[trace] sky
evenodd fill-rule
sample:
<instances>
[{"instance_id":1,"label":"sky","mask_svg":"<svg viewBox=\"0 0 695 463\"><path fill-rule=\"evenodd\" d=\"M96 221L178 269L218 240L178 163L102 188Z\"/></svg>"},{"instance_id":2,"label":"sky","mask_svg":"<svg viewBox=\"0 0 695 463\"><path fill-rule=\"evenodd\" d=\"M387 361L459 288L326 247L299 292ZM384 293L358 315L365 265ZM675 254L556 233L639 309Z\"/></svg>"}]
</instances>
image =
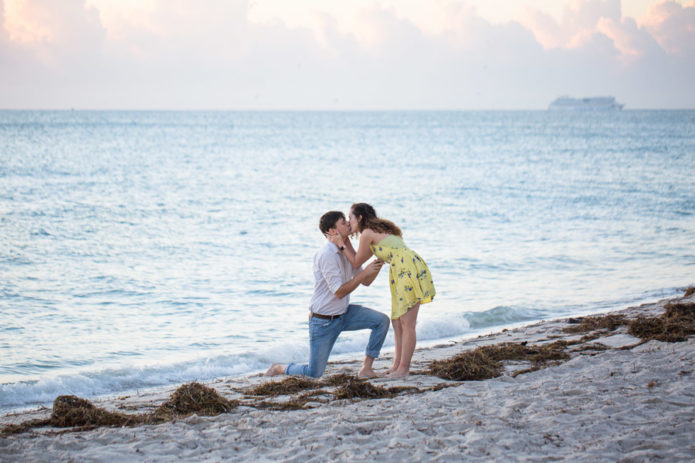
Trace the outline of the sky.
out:
<instances>
[{"instance_id":1,"label":"sky","mask_svg":"<svg viewBox=\"0 0 695 463\"><path fill-rule=\"evenodd\" d=\"M195 0L0 0L0 109L331 110L404 110L543 109L557 96L614 96L629 109L695 109L695 0Z\"/></svg>"}]
</instances>

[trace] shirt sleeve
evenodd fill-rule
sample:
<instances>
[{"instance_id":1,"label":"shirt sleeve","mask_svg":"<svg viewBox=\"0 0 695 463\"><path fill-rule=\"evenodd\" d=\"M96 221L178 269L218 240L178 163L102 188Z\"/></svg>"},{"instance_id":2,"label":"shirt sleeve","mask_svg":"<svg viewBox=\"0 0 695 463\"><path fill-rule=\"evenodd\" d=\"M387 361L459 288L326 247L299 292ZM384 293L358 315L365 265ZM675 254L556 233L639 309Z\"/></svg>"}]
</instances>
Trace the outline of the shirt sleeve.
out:
<instances>
[{"instance_id":1,"label":"shirt sleeve","mask_svg":"<svg viewBox=\"0 0 695 463\"><path fill-rule=\"evenodd\" d=\"M320 255L318 261L318 267L328 287L334 295L343 284L342 274L338 260L338 254L324 254Z\"/></svg>"},{"instance_id":2,"label":"shirt sleeve","mask_svg":"<svg viewBox=\"0 0 695 463\"><path fill-rule=\"evenodd\" d=\"M351 277L354 278L362 269L363 271L363 266L357 267L359 268L355 268L350 264L348 264L350 269L351 269Z\"/></svg>"}]
</instances>

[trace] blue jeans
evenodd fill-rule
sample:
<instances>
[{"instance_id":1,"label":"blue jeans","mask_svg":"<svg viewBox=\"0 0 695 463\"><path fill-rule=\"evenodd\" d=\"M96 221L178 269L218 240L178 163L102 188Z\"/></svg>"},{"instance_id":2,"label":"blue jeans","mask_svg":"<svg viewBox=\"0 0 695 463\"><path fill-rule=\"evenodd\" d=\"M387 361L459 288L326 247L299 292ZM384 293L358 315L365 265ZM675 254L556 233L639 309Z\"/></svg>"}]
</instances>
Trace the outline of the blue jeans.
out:
<instances>
[{"instance_id":1,"label":"blue jeans","mask_svg":"<svg viewBox=\"0 0 695 463\"><path fill-rule=\"evenodd\" d=\"M378 357L389 328L389 318L384 314L359 305L350 304L345 314L331 320L312 317L309 322L310 344L310 357L309 364L299 365L291 362L285 369L285 375L303 375L318 378L323 374L331 351L340 333L344 331L352 331L366 329L372 329L366 351L366 355L373 358Z\"/></svg>"}]
</instances>

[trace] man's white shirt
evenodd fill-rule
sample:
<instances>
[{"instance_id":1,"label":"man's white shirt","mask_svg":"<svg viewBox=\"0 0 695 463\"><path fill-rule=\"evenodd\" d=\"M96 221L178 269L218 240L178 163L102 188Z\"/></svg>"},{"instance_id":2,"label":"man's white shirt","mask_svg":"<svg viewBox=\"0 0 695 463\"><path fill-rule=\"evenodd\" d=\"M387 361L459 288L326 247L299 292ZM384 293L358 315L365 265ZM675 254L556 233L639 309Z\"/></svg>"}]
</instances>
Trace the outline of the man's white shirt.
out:
<instances>
[{"instance_id":1,"label":"man's white shirt","mask_svg":"<svg viewBox=\"0 0 695 463\"><path fill-rule=\"evenodd\" d=\"M355 269L334 243L328 242L314 255L313 271L315 280L314 291L310 305L310 310L315 313L326 315L339 315L345 313L349 304L349 294L341 299L336 298L334 293L345 283L351 279L361 271L361 267Z\"/></svg>"}]
</instances>

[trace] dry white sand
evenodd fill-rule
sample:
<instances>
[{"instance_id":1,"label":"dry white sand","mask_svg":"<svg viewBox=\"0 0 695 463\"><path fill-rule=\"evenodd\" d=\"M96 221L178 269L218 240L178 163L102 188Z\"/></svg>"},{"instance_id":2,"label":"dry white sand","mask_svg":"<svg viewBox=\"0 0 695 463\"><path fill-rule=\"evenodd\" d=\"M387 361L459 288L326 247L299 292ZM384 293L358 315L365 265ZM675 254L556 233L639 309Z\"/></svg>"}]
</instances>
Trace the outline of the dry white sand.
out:
<instances>
[{"instance_id":1,"label":"dry white sand","mask_svg":"<svg viewBox=\"0 0 695 463\"><path fill-rule=\"evenodd\" d=\"M567 362L513 377L509 373L529 366L508 362L504 376L482 381L465 381L446 388L385 399L336 400L310 403L311 409L290 411L271 411L242 406L230 413L211 417L193 416L167 424L121 428L100 428L89 431L58 433L56 428L37 428L30 432L0 437L0 461L130 462L187 461L517 461L694 461L695 457L695 337L676 343L652 341L630 349L619 349L640 342L621 328L595 341L610 347L606 350L575 352ZM414 370L424 369L432 359L442 359L483 344L527 341L534 344L582 337L561 332L567 320L557 320L416 352ZM164 400L171 391L94 403L108 409L150 410ZM259 376L219 380L209 385L229 398L241 398L240 389L269 380ZM431 376L416 375L404 380L373 379L372 384L385 386L406 385L424 388L449 382ZM660 315L667 300L621 311L631 318L640 314ZM50 411L42 410L0 417L0 426L47 415ZM329 365L328 375L344 371L355 374L359 367L359 361ZM377 361L378 370L388 368L388 358ZM681 301L695 302L695 295Z\"/></svg>"}]
</instances>

